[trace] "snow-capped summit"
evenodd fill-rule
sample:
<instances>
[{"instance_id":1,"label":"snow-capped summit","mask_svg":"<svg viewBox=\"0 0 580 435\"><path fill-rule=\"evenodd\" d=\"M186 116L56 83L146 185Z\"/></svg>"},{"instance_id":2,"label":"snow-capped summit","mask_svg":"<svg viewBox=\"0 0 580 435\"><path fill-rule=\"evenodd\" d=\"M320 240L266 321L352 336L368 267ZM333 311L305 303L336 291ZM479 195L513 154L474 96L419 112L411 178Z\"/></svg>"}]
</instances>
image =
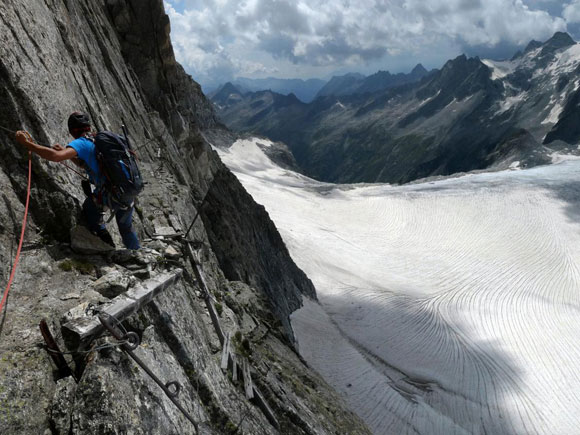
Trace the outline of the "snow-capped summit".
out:
<instances>
[{"instance_id":1,"label":"snow-capped summit","mask_svg":"<svg viewBox=\"0 0 580 435\"><path fill-rule=\"evenodd\" d=\"M575 147L580 141L580 132L571 123L566 121L576 113L574 101L578 99L578 91L580 80L577 73L580 69L580 46L566 33L559 32L543 44L532 42L523 54L509 61L500 62L489 60L482 61L492 70L492 78L502 84L503 88L502 98L496 102L497 115L509 112L510 119L531 132L540 142L549 145L556 141L564 142Z\"/></svg>"}]
</instances>

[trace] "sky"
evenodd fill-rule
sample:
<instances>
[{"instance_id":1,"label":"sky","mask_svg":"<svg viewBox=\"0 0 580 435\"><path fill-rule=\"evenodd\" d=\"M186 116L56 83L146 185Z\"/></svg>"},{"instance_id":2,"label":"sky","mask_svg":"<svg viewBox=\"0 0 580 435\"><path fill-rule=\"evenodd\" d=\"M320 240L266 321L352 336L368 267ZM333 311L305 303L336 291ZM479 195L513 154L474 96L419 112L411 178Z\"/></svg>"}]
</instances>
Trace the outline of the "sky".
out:
<instances>
[{"instance_id":1,"label":"sky","mask_svg":"<svg viewBox=\"0 0 580 435\"><path fill-rule=\"evenodd\" d=\"M270 77L307 79L314 78L328 79L335 75L356 72L368 75L384 69L393 72L408 72L420 62L428 69L439 68L448 60L463 54L495 59L509 58L532 39L546 41L557 31L568 31L575 40L580 40L580 0L279 0L164 0L165 9L171 20L171 37L177 59L205 90L239 77L260 78Z\"/></svg>"}]
</instances>

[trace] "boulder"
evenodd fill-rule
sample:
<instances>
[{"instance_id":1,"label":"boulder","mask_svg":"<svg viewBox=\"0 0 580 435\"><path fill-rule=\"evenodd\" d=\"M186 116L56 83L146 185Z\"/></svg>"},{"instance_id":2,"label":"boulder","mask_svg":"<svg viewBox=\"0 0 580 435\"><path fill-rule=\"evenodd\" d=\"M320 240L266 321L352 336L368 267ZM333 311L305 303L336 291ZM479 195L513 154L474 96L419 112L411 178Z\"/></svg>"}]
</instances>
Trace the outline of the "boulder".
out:
<instances>
[{"instance_id":1,"label":"boulder","mask_svg":"<svg viewBox=\"0 0 580 435\"><path fill-rule=\"evenodd\" d=\"M168 258L169 259L178 259L182 257L182 254L172 246L168 246L164 251L164 257Z\"/></svg>"},{"instance_id":2,"label":"boulder","mask_svg":"<svg viewBox=\"0 0 580 435\"><path fill-rule=\"evenodd\" d=\"M113 298L118 295L126 291L130 285L131 281L130 277L125 275L118 271L114 270L104 275L96 281L94 283L94 289L99 293L104 296L109 298Z\"/></svg>"},{"instance_id":3,"label":"boulder","mask_svg":"<svg viewBox=\"0 0 580 435\"><path fill-rule=\"evenodd\" d=\"M102 254L114 251L115 248L102 241L101 239L94 235L84 226L77 225L71 229L70 235L71 241L71 247L74 252L81 254Z\"/></svg>"}]
</instances>

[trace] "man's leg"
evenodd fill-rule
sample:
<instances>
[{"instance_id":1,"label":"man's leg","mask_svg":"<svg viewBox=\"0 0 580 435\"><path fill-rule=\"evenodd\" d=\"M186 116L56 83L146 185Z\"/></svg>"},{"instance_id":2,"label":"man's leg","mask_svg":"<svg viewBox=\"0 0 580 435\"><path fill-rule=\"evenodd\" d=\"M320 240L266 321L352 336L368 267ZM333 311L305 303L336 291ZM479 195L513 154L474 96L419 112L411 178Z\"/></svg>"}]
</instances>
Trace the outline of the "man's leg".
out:
<instances>
[{"instance_id":1,"label":"man's leg","mask_svg":"<svg viewBox=\"0 0 580 435\"><path fill-rule=\"evenodd\" d=\"M118 226L124 245L129 249L135 250L140 249L140 245L136 233L133 228L132 223L133 207L128 208L130 209L124 210L116 210L115 215Z\"/></svg>"},{"instance_id":2,"label":"man's leg","mask_svg":"<svg viewBox=\"0 0 580 435\"><path fill-rule=\"evenodd\" d=\"M103 221L103 215L101 210L94 202L91 197L87 197L82 205L83 216L86 221L88 229L106 243L114 247L115 246L111 236L107 230Z\"/></svg>"}]
</instances>

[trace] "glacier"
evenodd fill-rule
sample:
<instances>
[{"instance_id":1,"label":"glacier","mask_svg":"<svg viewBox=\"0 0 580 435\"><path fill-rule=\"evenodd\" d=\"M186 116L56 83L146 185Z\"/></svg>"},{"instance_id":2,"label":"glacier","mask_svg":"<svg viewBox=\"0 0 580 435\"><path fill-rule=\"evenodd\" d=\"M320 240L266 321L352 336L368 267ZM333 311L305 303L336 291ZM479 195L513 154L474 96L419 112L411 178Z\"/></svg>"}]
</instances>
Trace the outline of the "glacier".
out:
<instances>
[{"instance_id":1,"label":"glacier","mask_svg":"<svg viewBox=\"0 0 580 435\"><path fill-rule=\"evenodd\" d=\"M559 156L557 164L526 169L471 174L398 186L379 184L339 185L319 182L274 164L266 155L269 140L256 138L239 140L229 148L216 151L257 202L264 205L279 230L293 258L315 284L319 301L306 300L303 307L291 316L301 355L335 388L375 434L580 434L580 274L580 160Z\"/></svg>"}]
</instances>

